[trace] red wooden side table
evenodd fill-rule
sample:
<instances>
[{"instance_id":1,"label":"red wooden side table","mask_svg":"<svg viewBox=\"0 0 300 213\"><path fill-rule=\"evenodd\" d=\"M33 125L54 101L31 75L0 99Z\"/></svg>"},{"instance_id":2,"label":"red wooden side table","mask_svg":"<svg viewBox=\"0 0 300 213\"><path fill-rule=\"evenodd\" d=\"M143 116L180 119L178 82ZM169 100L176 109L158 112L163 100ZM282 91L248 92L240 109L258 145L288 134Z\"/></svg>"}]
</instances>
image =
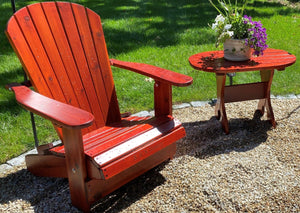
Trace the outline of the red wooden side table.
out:
<instances>
[{"instance_id":1,"label":"red wooden side table","mask_svg":"<svg viewBox=\"0 0 300 213\"><path fill-rule=\"evenodd\" d=\"M195 69L214 73L216 74L217 94L217 102L215 108L215 113L218 119L221 119L222 127L227 135L229 132L228 119L227 119L225 107L225 103L250 100L259 99L258 108L262 117L266 108L267 116L274 128L276 124L271 104L270 95L270 91L275 68L280 71L284 70L288 66L294 64L296 60L295 56L283 50L273 49L267 49L262 56L257 57L253 57L249 60L241 62L235 62L224 59L223 51L213 51L200 53L193 55L189 58L190 65ZM259 69L261 77L261 82L235 85L225 86L226 78L226 73L254 71Z\"/></svg>"}]
</instances>

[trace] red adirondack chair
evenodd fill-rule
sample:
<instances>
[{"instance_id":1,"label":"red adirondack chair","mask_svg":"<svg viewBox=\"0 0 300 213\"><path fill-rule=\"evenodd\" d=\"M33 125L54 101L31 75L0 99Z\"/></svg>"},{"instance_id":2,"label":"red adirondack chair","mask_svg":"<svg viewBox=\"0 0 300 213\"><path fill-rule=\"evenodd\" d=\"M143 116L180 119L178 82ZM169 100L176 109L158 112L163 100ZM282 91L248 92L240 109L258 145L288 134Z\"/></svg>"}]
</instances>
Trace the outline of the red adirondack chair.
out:
<instances>
[{"instance_id":1,"label":"red adirondack chair","mask_svg":"<svg viewBox=\"0 0 300 213\"><path fill-rule=\"evenodd\" d=\"M71 197L73 205L84 211L89 211L91 206L94 202L150 169L168 159L172 158L176 150L176 141L185 136L185 131L180 122L172 117L172 86L186 86L192 84L192 78L184 75L150 65L138 63L124 62L108 58L100 17L94 12L89 9L77 4L62 2L44 2L30 5L19 10L10 19L7 26L6 33L28 76L35 91L21 84L10 84L6 87L15 93L16 99L21 106L51 121L64 144L55 147L51 144L38 147L38 154L26 156L27 169L37 176L68 177ZM154 117L138 117L134 116L122 117L120 113L111 70L111 65L139 73L154 79Z\"/></svg>"}]
</instances>

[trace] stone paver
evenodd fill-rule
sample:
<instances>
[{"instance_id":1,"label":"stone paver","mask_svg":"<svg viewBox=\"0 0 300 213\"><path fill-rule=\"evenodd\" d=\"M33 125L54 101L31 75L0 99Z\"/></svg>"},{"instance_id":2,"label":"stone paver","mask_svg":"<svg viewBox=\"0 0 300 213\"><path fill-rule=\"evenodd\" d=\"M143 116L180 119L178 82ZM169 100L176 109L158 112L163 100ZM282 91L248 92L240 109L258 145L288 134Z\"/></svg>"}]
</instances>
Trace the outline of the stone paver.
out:
<instances>
[{"instance_id":1,"label":"stone paver","mask_svg":"<svg viewBox=\"0 0 300 213\"><path fill-rule=\"evenodd\" d=\"M152 115L147 111L143 111L136 113L131 116L145 117L150 116Z\"/></svg>"},{"instance_id":2,"label":"stone paver","mask_svg":"<svg viewBox=\"0 0 300 213\"><path fill-rule=\"evenodd\" d=\"M205 105L209 103L208 101L193 101L190 103L192 107L200 107Z\"/></svg>"},{"instance_id":3,"label":"stone paver","mask_svg":"<svg viewBox=\"0 0 300 213\"><path fill-rule=\"evenodd\" d=\"M24 162L25 164L25 156L29 154L37 154L37 150L35 149L29 151L25 153L24 153L21 155L17 157L7 161L7 164L13 166L19 166L23 164Z\"/></svg>"},{"instance_id":4,"label":"stone paver","mask_svg":"<svg viewBox=\"0 0 300 213\"><path fill-rule=\"evenodd\" d=\"M177 105L173 105L173 107L171 108L175 109L179 109L186 108L192 106L188 103L184 103Z\"/></svg>"},{"instance_id":5,"label":"stone paver","mask_svg":"<svg viewBox=\"0 0 300 213\"><path fill-rule=\"evenodd\" d=\"M9 170L13 169L13 166L7 164L4 164L0 165L0 174L6 174Z\"/></svg>"}]
</instances>

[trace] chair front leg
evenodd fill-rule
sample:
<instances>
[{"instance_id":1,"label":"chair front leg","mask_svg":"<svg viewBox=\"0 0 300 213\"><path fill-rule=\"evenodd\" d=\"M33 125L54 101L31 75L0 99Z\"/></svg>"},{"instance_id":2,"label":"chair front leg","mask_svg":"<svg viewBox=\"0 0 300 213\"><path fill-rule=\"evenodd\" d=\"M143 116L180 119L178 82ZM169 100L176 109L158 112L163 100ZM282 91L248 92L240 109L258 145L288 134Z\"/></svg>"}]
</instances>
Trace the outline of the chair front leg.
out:
<instances>
[{"instance_id":1,"label":"chair front leg","mask_svg":"<svg viewBox=\"0 0 300 213\"><path fill-rule=\"evenodd\" d=\"M154 88L154 104L155 116L158 117L164 115L172 115L172 87L170 84L161 82L159 81L155 81Z\"/></svg>"},{"instance_id":2,"label":"chair front leg","mask_svg":"<svg viewBox=\"0 0 300 213\"><path fill-rule=\"evenodd\" d=\"M63 137L65 149L66 161L67 171L69 183L70 192L72 204L85 212L90 212L90 205L88 200L88 196L86 184L87 175L86 164L86 160L83 148L82 134L80 129L63 128Z\"/></svg>"}]
</instances>

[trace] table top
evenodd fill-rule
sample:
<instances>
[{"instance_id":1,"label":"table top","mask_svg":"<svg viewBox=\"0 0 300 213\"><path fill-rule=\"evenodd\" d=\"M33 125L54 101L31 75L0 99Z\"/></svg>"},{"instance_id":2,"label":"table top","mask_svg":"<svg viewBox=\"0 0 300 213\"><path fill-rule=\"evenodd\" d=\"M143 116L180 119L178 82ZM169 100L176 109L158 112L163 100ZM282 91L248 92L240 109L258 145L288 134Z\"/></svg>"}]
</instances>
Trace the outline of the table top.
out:
<instances>
[{"instance_id":1,"label":"table top","mask_svg":"<svg viewBox=\"0 0 300 213\"><path fill-rule=\"evenodd\" d=\"M288 66L294 64L296 60L295 56L283 50L275 49L271 49L269 48L264 51L264 54L258 57L252 56L249 60L240 62L235 62L224 59L223 51L214 51L204 52L193 55L189 58L190 65L195 69L204 71L209 72L220 73L241 72L259 70L273 70L275 69L280 70L284 70Z\"/></svg>"}]
</instances>

